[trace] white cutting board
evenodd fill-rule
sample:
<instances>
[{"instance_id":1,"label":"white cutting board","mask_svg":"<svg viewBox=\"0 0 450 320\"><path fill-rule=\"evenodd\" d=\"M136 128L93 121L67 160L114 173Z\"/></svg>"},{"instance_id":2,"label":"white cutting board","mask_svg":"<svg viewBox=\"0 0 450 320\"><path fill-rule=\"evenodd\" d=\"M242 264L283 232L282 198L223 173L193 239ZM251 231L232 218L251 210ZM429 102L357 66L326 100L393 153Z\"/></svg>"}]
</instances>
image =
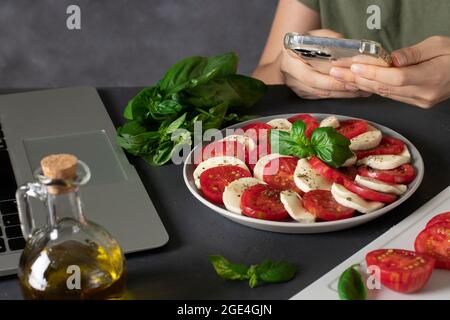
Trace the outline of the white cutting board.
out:
<instances>
[{"instance_id":1,"label":"white cutting board","mask_svg":"<svg viewBox=\"0 0 450 320\"><path fill-rule=\"evenodd\" d=\"M363 265L362 269L366 269L365 258L366 254L371 251L382 248L396 248L414 250L414 241L419 232L423 229L428 221L437 214L450 210L450 186L449 186L414 213L368 245L310 285L291 298L295 300L332 300L339 299L337 289L338 278L342 272L353 264L360 263ZM368 290L368 299L373 300L425 300L429 299L438 300L450 300L450 270L445 270L435 269L425 287L415 293L409 294L404 294L395 292L383 287L379 290Z\"/></svg>"}]
</instances>

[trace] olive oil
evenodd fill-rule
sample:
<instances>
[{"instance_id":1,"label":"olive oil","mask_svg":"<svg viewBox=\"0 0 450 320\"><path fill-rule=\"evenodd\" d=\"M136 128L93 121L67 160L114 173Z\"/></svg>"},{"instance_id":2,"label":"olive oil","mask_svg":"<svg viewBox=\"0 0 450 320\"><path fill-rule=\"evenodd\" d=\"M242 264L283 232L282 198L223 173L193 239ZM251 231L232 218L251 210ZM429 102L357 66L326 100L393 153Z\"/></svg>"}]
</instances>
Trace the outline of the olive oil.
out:
<instances>
[{"instance_id":1,"label":"olive oil","mask_svg":"<svg viewBox=\"0 0 450 320\"><path fill-rule=\"evenodd\" d=\"M120 247L113 248L108 255L103 248L93 243L84 244L76 241L67 241L52 247L47 247L38 252L30 247L26 248L22 257L19 277L23 296L27 299L121 299L125 293L126 285L126 274L124 269ZM47 269L43 267L48 263Z\"/></svg>"},{"instance_id":2,"label":"olive oil","mask_svg":"<svg viewBox=\"0 0 450 320\"><path fill-rule=\"evenodd\" d=\"M49 155L41 161L42 173L36 174L37 182L33 182L19 188L16 194L22 229L27 242L20 259L18 274L24 299L120 299L125 297L126 277L125 257L117 241L101 226L85 218L78 189L88 181L90 176L89 168L73 155ZM36 229L29 209L28 199L31 196L46 202L49 215L48 224ZM78 164L83 171L77 169Z\"/></svg>"}]
</instances>

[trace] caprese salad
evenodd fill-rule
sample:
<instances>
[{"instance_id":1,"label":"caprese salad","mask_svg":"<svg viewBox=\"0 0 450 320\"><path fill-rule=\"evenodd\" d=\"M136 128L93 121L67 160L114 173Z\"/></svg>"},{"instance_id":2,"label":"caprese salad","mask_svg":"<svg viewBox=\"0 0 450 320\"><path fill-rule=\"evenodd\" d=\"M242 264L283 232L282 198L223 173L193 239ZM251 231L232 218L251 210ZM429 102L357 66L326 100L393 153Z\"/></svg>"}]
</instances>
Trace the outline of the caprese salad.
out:
<instances>
[{"instance_id":1,"label":"caprese salad","mask_svg":"<svg viewBox=\"0 0 450 320\"><path fill-rule=\"evenodd\" d=\"M346 120L340 121L333 115L320 121L309 114L301 114L287 119L281 118L272 120L267 123L257 122L242 127L242 134L234 134L204 146L196 157L197 165L193 173L195 184L206 199L215 204L222 205L229 211L258 219L277 221L297 221L301 223L308 223L346 219L359 214L368 214L396 201L406 191L416 175L414 167L410 164L411 156L405 143L399 139L383 135L381 131L367 121L361 120ZM274 137L281 138L283 142L274 141Z\"/></svg>"}]
</instances>

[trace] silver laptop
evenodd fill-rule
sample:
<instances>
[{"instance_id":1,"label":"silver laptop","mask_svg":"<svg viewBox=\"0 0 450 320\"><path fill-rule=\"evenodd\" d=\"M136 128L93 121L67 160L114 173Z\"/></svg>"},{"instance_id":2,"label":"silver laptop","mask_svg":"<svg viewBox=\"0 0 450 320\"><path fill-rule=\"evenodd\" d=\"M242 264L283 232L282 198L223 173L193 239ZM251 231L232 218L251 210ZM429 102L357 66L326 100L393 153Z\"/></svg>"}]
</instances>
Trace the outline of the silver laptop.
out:
<instances>
[{"instance_id":1,"label":"silver laptop","mask_svg":"<svg viewBox=\"0 0 450 320\"><path fill-rule=\"evenodd\" d=\"M15 273L21 252L25 244L21 231L15 200L15 191L17 186L33 180L33 174L43 156L54 153L72 153L87 164L92 172L92 179L81 191L86 217L108 229L121 245L125 253L160 247L168 241L168 235L147 193L134 168L128 161L122 149L115 144L116 131L96 90L90 87L80 87L12 94L0 96L0 275ZM48 214L43 204L36 202L32 206L37 225L46 223Z\"/></svg>"}]
</instances>

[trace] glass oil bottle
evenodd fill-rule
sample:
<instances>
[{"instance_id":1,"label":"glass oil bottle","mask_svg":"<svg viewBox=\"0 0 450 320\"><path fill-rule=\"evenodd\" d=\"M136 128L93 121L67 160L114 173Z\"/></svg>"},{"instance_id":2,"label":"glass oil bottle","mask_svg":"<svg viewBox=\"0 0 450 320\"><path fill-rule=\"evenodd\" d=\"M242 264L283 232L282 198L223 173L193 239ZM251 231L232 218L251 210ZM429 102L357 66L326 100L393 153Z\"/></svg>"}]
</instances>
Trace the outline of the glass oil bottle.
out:
<instances>
[{"instance_id":1,"label":"glass oil bottle","mask_svg":"<svg viewBox=\"0 0 450 320\"><path fill-rule=\"evenodd\" d=\"M125 259L118 243L105 229L85 218L78 188L90 180L90 171L87 165L72 155L66 154L57 154L45 157L41 161L41 167L35 174L36 181L26 184L18 189L16 195L23 234L27 241L26 246L21 256L18 274L23 294L26 299L121 299L125 292L126 282ZM48 222L45 226L36 228L29 201L32 197L45 202L48 210Z\"/></svg>"}]
</instances>

